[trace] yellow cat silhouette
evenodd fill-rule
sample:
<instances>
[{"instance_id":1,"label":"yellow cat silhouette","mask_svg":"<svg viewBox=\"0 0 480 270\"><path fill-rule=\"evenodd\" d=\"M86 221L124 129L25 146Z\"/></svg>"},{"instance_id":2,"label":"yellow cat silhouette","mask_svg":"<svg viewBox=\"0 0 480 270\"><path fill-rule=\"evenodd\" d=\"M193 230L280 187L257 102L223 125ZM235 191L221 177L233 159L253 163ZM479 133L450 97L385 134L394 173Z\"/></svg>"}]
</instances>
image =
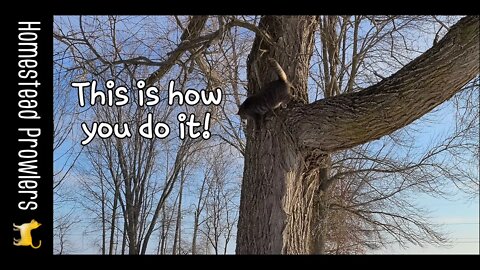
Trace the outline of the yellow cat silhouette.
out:
<instances>
[{"instance_id":1,"label":"yellow cat silhouette","mask_svg":"<svg viewBox=\"0 0 480 270\"><path fill-rule=\"evenodd\" d=\"M32 242L31 230L36 229L42 225L35 220L33 218L30 223L25 223L19 226L14 224L13 223L14 231L20 231L21 238L18 240L14 238L14 240L13 244L16 246L30 246L35 249L39 248L41 245L41 239L39 242L38 246L34 246Z\"/></svg>"}]
</instances>

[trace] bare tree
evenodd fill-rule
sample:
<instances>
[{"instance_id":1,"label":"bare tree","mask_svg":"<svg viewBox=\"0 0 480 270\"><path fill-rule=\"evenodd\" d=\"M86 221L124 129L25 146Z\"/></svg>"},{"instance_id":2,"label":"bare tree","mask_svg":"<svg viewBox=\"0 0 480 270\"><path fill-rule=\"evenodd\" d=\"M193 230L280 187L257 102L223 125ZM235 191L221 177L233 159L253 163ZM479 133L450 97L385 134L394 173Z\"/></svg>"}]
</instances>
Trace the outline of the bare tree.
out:
<instances>
[{"instance_id":1,"label":"bare tree","mask_svg":"<svg viewBox=\"0 0 480 270\"><path fill-rule=\"evenodd\" d=\"M206 205L206 199L210 194L210 190L208 184L211 180L212 174L212 166L205 166L205 170L203 171L203 175L202 179L201 184L198 190L198 194L194 210L193 232L192 233L192 246L191 250L192 254L197 254L197 250L198 246L197 241L199 234L200 227L204 221L200 219Z\"/></svg>"},{"instance_id":2,"label":"bare tree","mask_svg":"<svg viewBox=\"0 0 480 270\"><path fill-rule=\"evenodd\" d=\"M463 168L437 162L440 156L457 148L470 149L474 140L458 140L466 137L465 130L458 130L449 137L456 138L456 143L438 142L437 146L447 148L441 151L434 151L434 145L424 150L423 158L415 160L415 155L399 155L398 153L410 153L415 151L415 140L412 135L416 131L409 127L387 136L376 143L371 143L332 155L333 164L331 160L319 175L324 178L319 181L325 184L323 188L327 195L323 197L325 214L317 232L323 236L320 245L327 245L324 251L334 253L365 252L373 248L379 248L393 241L403 244L407 242L421 245L425 243L442 243L445 239L429 221L425 212L413 204L409 194L413 192L426 192L431 196L443 194L448 183L441 179L449 179L460 185L471 182L475 175L458 172ZM363 86L378 82L394 71L391 67L400 67L420 53L417 48L421 44L416 34L433 36L439 32L434 29L436 18L424 16L325 16L319 21L318 37L312 57L313 69L309 76L315 83L314 100L360 90ZM383 218L379 215L356 215L351 212L343 212L337 205L356 205L369 208L361 211L372 211L372 207L403 219L402 222ZM447 171L458 171L456 178L438 174L438 168ZM475 114L469 114L468 120L456 121L458 123L475 121ZM443 18L442 27L452 23L449 18ZM388 191L385 187L386 178L390 184ZM361 194L368 194L368 197L356 197ZM466 93L475 90L467 87ZM474 130L475 125L470 125L469 129ZM453 155L449 159L456 160ZM417 126L423 125L417 122Z\"/></svg>"},{"instance_id":3,"label":"bare tree","mask_svg":"<svg viewBox=\"0 0 480 270\"><path fill-rule=\"evenodd\" d=\"M129 254L145 253L151 235L154 230L157 218L178 177L181 166L188 154L193 142L189 140L185 140L178 146L173 164L165 172L167 179L163 186L159 186L151 177L155 177L158 141L141 138L137 131L146 118L146 113L151 113L155 115L154 122L166 122L175 108L166 106L166 99L153 111L130 102L129 106L112 108L99 106L93 106L91 112L95 120L99 122L119 123L130 122L132 137L121 141L117 138L103 140L88 146L92 148L91 152L98 156L98 160L91 164L100 179L104 180L114 192L113 196L109 196L108 201L113 203L112 212L111 232L115 231L115 226L117 203L119 204L127 231ZM109 62L100 55L111 48L98 46L90 41L89 36L96 31L100 20L88 20L86 24L80 16L78 24L80 31L72 36L57 34L57 39L72 47L74 56L78 54L74 59L85 71L95 74L100 84L105 82L110 78L115 78L117 83L131 84L129 88L134 89L133 81L136 81L136 72L142 74L141 70L129 68L118 71L114 66L108 66ZM107 21L109 26L110 36L113 49L112 61L123 61L119 46L126 45L116 37L116 28L119 23L116 17L109 17ZM106 221L105 204L107 200L105 192L105 185L101 184L99 199L102 201L100 220ZM102 253L106 252L106 225L102 222ZM99 72L95 63L104 64L107 68ZM135 100L139 97L132 94L130 98ZM114 247L110 238L110 251ZM160 108L168 108L161 112ZM160 197L156 196L160 190ZM114 234L110 233L110 237Z\"/></svg>"},{"instance_id":4,"label":"bare tree","mask_svg":"<svg viewBox=\"0 0 480 270\"><path fill-rule=\"evenodd\" d=\"M218 146L209 159L207 170L211 175L207 184L207 195L204 199L205 215L201 230L209 242L213 250L214 254L226 254L228 246L232 236L232 233L237 221L237 217L235 200L238 195L238 188L235 183L235 179L232 179L232 173L229 167L233 160L227 156L229 145Z\"/></svg>"},{"instance_id":5,"label":"bare tree","mask_svg":"<svg viewBox=\"0 0 480 270\"><path fill-rule=\"evenodd\" d=\"M74 216L73 210L65 215L63 215L56 219L54 231L54 237L57 243L54 247L54 252L59 255L63 254L68 253L71 248L72 244L68 237L72 230L72 226L78 221Z\"/></svg>"},{"instance_id":6,"label":"bare tree","mask_svg":"<svg viewBox=\"0 0 480 270\"><path fill-rule=\"evenodd\" d=\"M75 142L78 135L75 131L74 127L78 120L79 109L78 106L71 106L72 95L69 94L68 87L66 82L82 76L77 72L71 73L62 72L64 62L68 60L63 51L57 51L54 56L54 81L55 87L53 105L54 126L53 139L54 165L53 185L54 195L54 246L55 252L61 254L72 249L68 239L68 235L75 223L77 215L72 212L73 206L68 205L74 200L71 193L67 190L72 187L64 185L71 176L71 172L82 152L82 148Z\"/></svg>"}]
</instances>

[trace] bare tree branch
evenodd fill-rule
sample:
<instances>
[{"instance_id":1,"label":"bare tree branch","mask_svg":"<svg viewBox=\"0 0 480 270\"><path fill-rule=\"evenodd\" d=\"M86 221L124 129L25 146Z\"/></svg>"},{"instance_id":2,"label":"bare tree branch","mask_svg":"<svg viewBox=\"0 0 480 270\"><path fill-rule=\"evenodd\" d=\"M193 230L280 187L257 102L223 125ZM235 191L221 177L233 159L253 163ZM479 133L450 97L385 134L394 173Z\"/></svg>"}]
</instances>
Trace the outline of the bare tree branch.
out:
<instances>
[{"instance_id":1,"label":"bare tree branch","mask_svg":"<svg viewBox=\"0 0 480 270\"><path fill-rule=\"evenodd\" d=\"M287 112L287 120L289 128L302 146L317 148L323 151L328 152L346 149L381 137L409 124L454 95L468 82L478 75L479 69L479 41L479 25L477 16L468 16L457 23L439 43L387 79L360 92L342 95L318 101L308 105L294 108Z\"/></svg>"}]
</instances>

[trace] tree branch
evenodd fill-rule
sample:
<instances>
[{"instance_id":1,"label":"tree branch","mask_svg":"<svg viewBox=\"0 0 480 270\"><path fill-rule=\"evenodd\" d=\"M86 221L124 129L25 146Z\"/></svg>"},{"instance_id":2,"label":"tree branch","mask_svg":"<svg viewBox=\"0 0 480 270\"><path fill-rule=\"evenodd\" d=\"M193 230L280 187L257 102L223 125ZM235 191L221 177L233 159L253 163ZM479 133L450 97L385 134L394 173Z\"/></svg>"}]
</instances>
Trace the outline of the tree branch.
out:
<instances>
[{"instance_id":1,"label":"tree branch","mask_svg":"<svg viewBox=\"0 0 480 270\"><path fill-rule=\"evenodd\" d=\"M328 152L346 149L379 138L405 126L424 115L443 102L449 99L479 73L479 16L467 16L459 21L447 34L441 41L393 75L383 80L379 83L359 92L346 94L318 101L305 106L295 107L285 112L286 121L292 135L298 139L299 146L319 149Z\"/></svg>"},{"instance_id":2,"label":"tree branch","mask_svg":"<svg viewBox=\"0 0 480 270\"><path fill-rule=\"evenodd\" d=\"M146 87L150 86L161 78L175 63L182 55L185 51L203 44L211 39L219 33L215 32L202 37L198 37L204 26L209 16L193 16L190 21L187 27L182 34L180 38L181 42L177 48L174 51L170 52L167 58L160 67L147 78L146 83Z\"/></svg>"},{"instance_id":3,"label":"tree branch","mask_svg":"<svg viewBox=\"0 0 480 270\"><path fill-rule=\"evenodd\" d=\"M242 21L235 18L234 19L233 17L231 22L232 26L238 26L249 30L262 37L266 42L270 44L274 44L274 42L271 36L266 32L255 25L247 22L246 21Z\"/></svg>"},{"instance_id":4,"label":"tree branch","mask_svg":"<svg viewBox=\"0 0 480 270\"><path fill-rule=\"evenodd\" d=\"M177 48L168 54L168 58L164 61L160 67L147 78L146 83L146 87L150 86L161 78L176 62L185 52L203 46L201 50L203 50L208 46L205 46L209 44L221 36L224 32L228 30L235 25L233 23L221 24L218 30L209 34L203 36L199 36L209 16L193 16L187 27L183 33L181 37L181 42ZM198 55L199 51L196 52Z\"/></svg>"}]
</instances>

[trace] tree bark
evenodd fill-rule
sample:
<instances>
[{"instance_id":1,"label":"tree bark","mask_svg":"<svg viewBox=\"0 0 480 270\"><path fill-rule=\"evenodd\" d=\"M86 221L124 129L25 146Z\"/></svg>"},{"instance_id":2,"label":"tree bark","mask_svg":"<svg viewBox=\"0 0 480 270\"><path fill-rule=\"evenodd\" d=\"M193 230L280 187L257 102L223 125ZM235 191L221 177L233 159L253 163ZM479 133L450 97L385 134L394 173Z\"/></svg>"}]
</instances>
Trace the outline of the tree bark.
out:
<instances>
[{"instance_id":1,"label":"tree bark","mask_svg":"<svg viewBox=\"0 0 480 270\"><path fill-rule=\"evenodd\" d=\"M278 118L267 117L261 129L253 133L253 123L248 122L247 133L247 139L243 181L241 195L239 220L238 225L236 253L241 254L280 254L284 245L284 239L291 237L283 235L289 213L285 211L283 201L289 200L286 196L286 186L300 177L300 170L302 158L292 137L286 133L283 122ZM276 43L271 45L257 37L254 42L247 64L248 74L248 89L252 93L277 77L265 60L269 57L275 58L283 68L294 87L294 94L300 99L307 100L307 81L309 69L309 62L313 48L313 34L318 19L313 16L276 17L272 16L266 16L261 19L259 27L267 32Z\"/></svg>"},{"instance_id":2,"label":"tree bark","mask_svg":"<svg viewBox=\"0 0 480 270\"><path fill-rule=\"evenodd\" d=\"M275 78L274 73L265 60L270 56L278 60L293 85L297 103L293 102L285 109L276 111L274 116L267 116L261 128L254 133L252 124L248 123L244 171L239 215L236 252L240 254L272 254L285 253L292 254L323 253L321 226L323 209L322 193L328 186L329 153L348 148L379 138L405 126L417 119L454 95L469 81L479 74L479 16L468 16L459 21L439 43L387 79L362 91L332 97L309 104L301 104L298 100L307 100L307 84L310 58L314 42L313 37L318 18L311 16L281 17L266 16L261 19L259 27L272 37L274 44L267 43L257 36L248 59L248 86L251 93Z\"/></svg>"}]
</instances>

